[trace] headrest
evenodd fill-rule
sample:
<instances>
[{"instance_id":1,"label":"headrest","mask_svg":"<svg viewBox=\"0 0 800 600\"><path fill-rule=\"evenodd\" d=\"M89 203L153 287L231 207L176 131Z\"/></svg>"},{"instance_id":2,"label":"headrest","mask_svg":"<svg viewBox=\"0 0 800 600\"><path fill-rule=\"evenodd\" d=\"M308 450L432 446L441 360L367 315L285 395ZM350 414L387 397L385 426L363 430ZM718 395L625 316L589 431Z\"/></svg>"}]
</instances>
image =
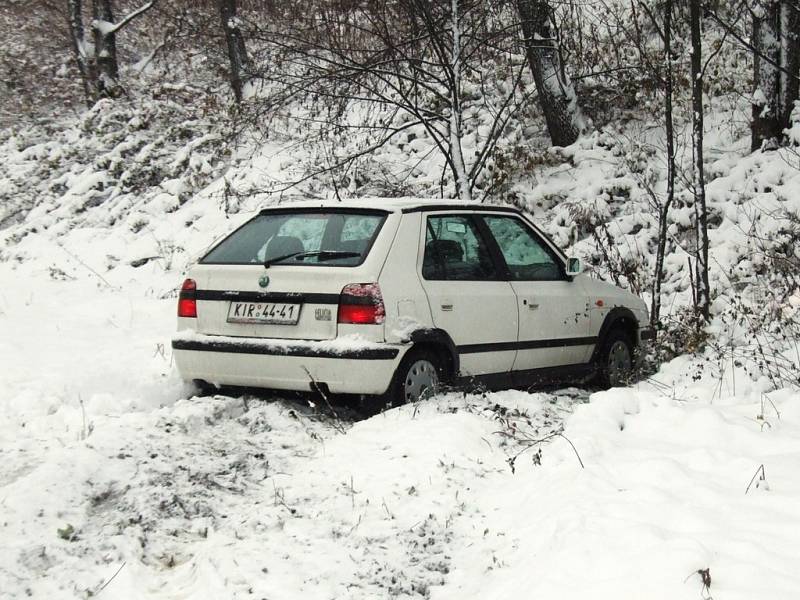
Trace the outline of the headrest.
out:
<instances>
[{"instance_id":1,"label":"headrest","mask_svg":"<svg viewBox=\"0 0 800 600\"><path fill-rule=\"evenodd\" d=\"M305 251L304 245L299 238L292 236L279 236L275 235L268 243L266 251L266 259L272 259L296 253L301 253Z\"/></svg>"},{"instance_id":2,"label":"headrest","mask_svg":"<svg viewBox=\"0 0 800 600\"><path fill-rule=\"evenodd\" d=\"M446 262L459 261L463 261L463 251L460 243L454 240L439 239L431 241L426 244L426 255L429 253L434 260L442 260Z\"/></svg>"}]
</instances>

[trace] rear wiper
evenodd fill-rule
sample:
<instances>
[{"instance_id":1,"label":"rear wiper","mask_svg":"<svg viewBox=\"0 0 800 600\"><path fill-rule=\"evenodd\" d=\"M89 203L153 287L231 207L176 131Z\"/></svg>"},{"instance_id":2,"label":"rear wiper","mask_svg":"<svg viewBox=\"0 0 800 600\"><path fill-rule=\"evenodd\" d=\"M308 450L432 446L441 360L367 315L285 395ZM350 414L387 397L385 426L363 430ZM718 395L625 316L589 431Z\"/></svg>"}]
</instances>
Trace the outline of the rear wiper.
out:
<instances>
[{"instance_id":1,"label":"rear wiper","mask_svg":"<svg viewBox=\"0 0 800 600\"><path fill-rule=\"evenodd\" d=\"M267 268L273 264L293 258L298 260L310 257L317 257L319 262L344 258L350 258L361 257L361 252L341 251L325 250L323 251L297 252L269 259L264 262L264 267Z\"/></svg>"}]
</instances>

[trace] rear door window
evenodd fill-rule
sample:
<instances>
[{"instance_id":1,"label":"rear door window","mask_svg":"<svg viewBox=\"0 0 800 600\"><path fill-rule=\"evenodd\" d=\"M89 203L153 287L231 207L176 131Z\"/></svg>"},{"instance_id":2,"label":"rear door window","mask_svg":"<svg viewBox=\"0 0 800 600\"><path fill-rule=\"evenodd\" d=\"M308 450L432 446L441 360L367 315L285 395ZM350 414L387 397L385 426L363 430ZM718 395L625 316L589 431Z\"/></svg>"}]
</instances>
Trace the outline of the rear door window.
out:
<instances>
[{"instance_id":1,"label":"rear door window","mask_svg":"<svg viewBox=\"0 0 800 600\"><path fill-rule=\"evenodd\" d=\"M272 264L343 266L356 266L364 261L386 217L384 212L342 212L289 211L262 213L231 234L203 257L200 262L204 264L262 264L268 261Z\"/></svg>"},{"instance_id":2,"label":"rear door window","mask_svg":"<svg viewBox=\"0 0 800 600\"><path fill-rule=\"evenodd\" d=\"M485 243L472 218L465 215L444 215L427 217L425 245L422 272L423 277L428 280L478 280L495 279L496 271Z\"/></svg>"}]
</instances>

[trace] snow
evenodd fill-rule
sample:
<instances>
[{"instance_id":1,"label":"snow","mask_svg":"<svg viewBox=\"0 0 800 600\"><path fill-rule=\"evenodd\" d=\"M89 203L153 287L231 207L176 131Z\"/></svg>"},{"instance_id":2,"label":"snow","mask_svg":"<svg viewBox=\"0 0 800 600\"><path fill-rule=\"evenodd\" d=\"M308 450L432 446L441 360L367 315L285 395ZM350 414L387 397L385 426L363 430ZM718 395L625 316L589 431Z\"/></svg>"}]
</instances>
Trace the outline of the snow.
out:
<instances>
[{"instance_id":1,"label":"snow","mask_svg":"<svg viewBox=\"0 0 800 600\"><path fill-rule=\"evenodd\" d=\"M767 106L768 102L763 90L759 87L753 91L752 99L752 103L757 106ZM762 112L761 116L765 116Z\"/></svg>"},{"instance_id":2,"label":"snow","mask_svg":"<svg viewBox=\"0 0 800 600\"><path fill-rule=\"evenodd\" d=\"M215 335L211 336L204 335L191 330L184 330L174 335L172 339L183 341L212 341L234 345L247 343L248 345L276 349L288 350L300 348L312 352L340 354L357 351L375 349L386 348L386 345L368 340L363 335L355 334L343 335L330 340L311 341L286 340L274 338L255 339Z\"/></svg>"},{"instance_id":3,"label":"snow","mask_svg":"<svg viewBox=\"0 0 800 600\"><path fill-rule=\"evenodd\" d=\"M790 128L786 130L787 137L792 144L796 146L800 146L800 101L795 103L795 107L792 113L791 126Z\"/></svg>"},{"instance_id":4,"label":"snow","mask_svg":"<svg viewBox=\"0 0 800 600\"><path fill-rule=\"evenodd\" d=\"M449 393L364 420L344 407L334 416L299 399L270 395L194 397L174 372L170 346L175 327L176 288L192 259L265 205L292 200L281 186L302 177L319 157L284 114L275 115L270 143L226 147L223 124L195 114L196 88L164 83L144 103L102 102L71 122L4 132L0 144L0 561L0 595L4 598L332 598L670 598L796 598L800 592L800 521L799 289L794 282L793 228L800 210L800 118L786 131L795 148L749 154L744 124L752 107L744 95L710 100L706 137L713 307L708 351L675 358L636 386L602 392L569 389L473 394ZM540 135L536 120L524 115L510 121L476 190L498 185L498 195L530 209L544 230L598 275L647 290L656 224L652 201L664 195L663 153L654 122L612 124L566 148L539 151L531 140ZM348 173L352 194L395 192L420 196L440 193L442 161L418 129L405 132ZM666 333L680 333L691 290L687 266L694 215L690 194L679 188L671 213L664 286ZM465 158L471 156L492 121L470 105L463 112ZM331 194L328 177L300 186L296 195L322 199ZM688 165L686 115L677 115L678 167ZM349 132L334 140L336 152L347 153L369 141ZM342 350L370 346L362 339L319 343ZM417 325L410 318L391 326L400 341ZM685 353L692 342L661 338ZM312 104L296 107L302 116L318 108ZM392 118L376 109L369 122ZM707 568L712 586L705 590L701 574ZM358 123L363 106L347 116Z\"/></svg>"},{"instance_id":5,"label":"snow","mask_svg":"<svg viewBox=\"0 0 800 600\"><path fill-rule=\"evenodd\" d=\"M104 37L116 33L128 25L133 20L154 6L155 0L146 3L131 12L116 23L109 22L104 20L96 19L92 21L92 27L98 30Z\"/></svg>"},{"instance_id":6,"label":"snow","mask_svg":"<svg viewBox=\"0 0 800 600\"><path fill-rule=\"evenodd\" d=\"M710 568L711 594L729 599L794 598L800 585L795 566L800 555L800 405L796 391L768 391L737 368L721 376L698 359L678 358L651 379L629 388L593 393L570 389L536 393L517 391L472 395L452 393L360 421L344 408L338 418L313 412L304 402L275 397L190 397L172 369L169 342L175 323L171 276L154 264L104 273L108 286L75 265L61 274L3 263L0 302L0 497L4 509L0 542L0 586L6 598L83 598L100 590L110 598L465 598L508 598L523 590L533 597L586 598L698 598L703 586L699 571ZM766 478L753 477L762 464ZM550 439L530 446L524 440Z\"/></svg>"}]
</instances>

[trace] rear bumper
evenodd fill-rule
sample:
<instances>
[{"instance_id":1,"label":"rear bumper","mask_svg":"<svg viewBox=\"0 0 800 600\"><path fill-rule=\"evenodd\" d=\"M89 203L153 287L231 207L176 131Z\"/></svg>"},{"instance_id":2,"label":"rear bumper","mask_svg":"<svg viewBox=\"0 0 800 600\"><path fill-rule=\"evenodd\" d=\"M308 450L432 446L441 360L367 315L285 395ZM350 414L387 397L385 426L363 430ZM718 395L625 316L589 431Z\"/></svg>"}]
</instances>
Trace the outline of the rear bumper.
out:
<instances>
[{"instance_id":1,"label":"rear bumper","mask_svg":"<svg viewBox=\"0 0 800 600\"><path fill-rule=\"evenodd\" d=\"M248 386L299 391L312 390L312 379L319 384L325 384L332 393L380 394L386 391L397 366L409 346L367 342L353 338L340 338L328 341L316 341L250 338L204 335L191 332L181 332L172 341L173 354L179 373L184 380L198 379L218 385Z\"/></svg>"}]
</instances>

